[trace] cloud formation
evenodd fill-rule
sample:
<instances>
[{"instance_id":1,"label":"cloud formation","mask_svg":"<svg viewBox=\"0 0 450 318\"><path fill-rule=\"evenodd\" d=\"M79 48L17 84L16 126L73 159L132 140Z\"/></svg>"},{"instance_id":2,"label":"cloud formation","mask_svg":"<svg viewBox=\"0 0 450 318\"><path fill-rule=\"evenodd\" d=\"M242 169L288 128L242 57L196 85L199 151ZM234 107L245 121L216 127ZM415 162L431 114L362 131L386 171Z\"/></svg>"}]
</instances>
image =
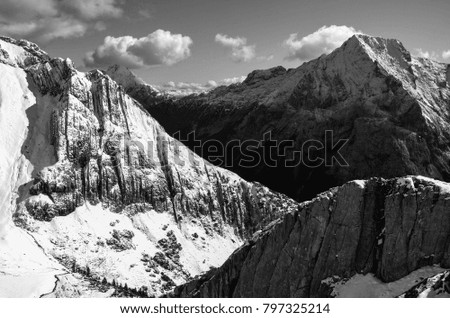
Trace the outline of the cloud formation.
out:
<instances>
[{"instance_id":1,"label":"cloud formation","mask_svg":"<svg viewBox=\"0 0 450 318\"><path fill-rule=\"evenodd\" d=\"M104 42L93 51L86 54L84 62L87 67L99 67L114 64L118 64L133 69L155 65L172 65L181 61L187 58L191 55L190 47L193 43L191 37L173 33L159 29L145 37L139 38L135 38L131 36L115 37L109 36L105 37Z\"/></svg>"},{"instance_id":2,"label":"cloud formation","mask_svg":"<svg viewBox=\"0 0 450 318\"><path fill-rule=\"evenodd\" d=\"M416 48L418 49L414 49L414 52L417 57L425 58L437 61L445 61L450 60L450 50L444 51L440 54L439 54L434 51L428 51L424 50L421 48Z\"/></svg>"},{"instance_id":3,"label":"cloud formation","mask_svg":"<svg viewBox=\"0 0 450 318\"><path fill-rule=\"evenodd\" d=\"M15 37L23 37L40 42L48 42L57 38L69 38L82 36L90 29L98 29L104 24L100 19L108 19L121 17L123 13L123 0L2 0L0 3L0 33Z\"/></svg>"},{"instance_id":4,"label":"cloud formation","mask_svg":"<svg viewBox=\"0 0 450 318\"><path fill-rule=\"evenodd\" d=\"M160 90L170 95L179 96L184 96L192 94L199 94L203 92L206 92L219 86L225 85L226 86L237 83L239 83L245 80L246 76L240 76L238 77L228 78L218 81L211 80L204 84L197 83L175 82L171 81L162 85L157 87Z\"/></svg>"},{"instance_id":5,"label":"cloud formation","mask_svg":"<svg viewBox=\"0 0 450 318\"><path fill-rule=\"evenodd\" d=\"M442 58L445 60L450 60L450 50L449 50L442 52Z\"/></svg>"},{"instance_id":6,"label":"cloud formation","mask_svg":"<svg viewBox=\"0 0 450 318\"><path fill-rule=\"evenodd\" d=\"M238 37L234 38L227 35L221 34L220 33L215 35L215 41L226 47L231 49L231 59L236 62L246 62L250 61L254 59L256 55L255 50L255 45L247 45L247 39L243 37Z\"/></svg>"},{"instance_id":7,"label":"cloud formation","mask_svg":"<svg viewBox=\"0 0 450 318\"><path fill-rule=\"evenodd\" d=\"M288 60L295 60L297 59L303 62L316 58L324 54L329 54L335 49L339 47L349 38L355 34L361 32L352 27L331 25L332 26L324 26L312 33L299 39L298 33L294 33L289 36L289 38L284 41L284 45L288 48L288 54L286 58Z\"/></svg>"},{"instance_id":8,"label":"cloud formation","mask_svg":"<svg viewBox=\"0 0 450 318\"><path fill-rule=\"evenodd\" d=\"M415 51L415 55L419 57L424 58L436 60L440 58L439 57L437 53L433 51L426 51L421 48L418 48L413 51Z\"/></svg>"}]
</instances>

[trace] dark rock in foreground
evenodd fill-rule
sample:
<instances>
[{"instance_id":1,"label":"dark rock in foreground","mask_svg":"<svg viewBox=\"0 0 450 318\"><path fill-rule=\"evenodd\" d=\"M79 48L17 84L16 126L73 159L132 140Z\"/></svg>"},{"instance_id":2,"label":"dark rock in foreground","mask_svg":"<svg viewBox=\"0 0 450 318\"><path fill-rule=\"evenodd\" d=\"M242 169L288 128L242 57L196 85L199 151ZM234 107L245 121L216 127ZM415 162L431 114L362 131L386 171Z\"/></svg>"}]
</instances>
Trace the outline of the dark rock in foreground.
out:
<instances>
[{"instance_id":1,"label":"dark rock in foreground","mask_svg":"<svg viewBox=\"0 0 450 318\"><path fill-rule=\"evenodd\" d=\"M394 281L421 267L438 263L442 268L450 267L450 184L421 177L408 177L388 180L374 178L367 181L353 181L319 195L314 199L303 204L298 212L287 214L279 221L269 226L237 251L219 268L213 270L204 276L179 287L175 290L174 297L322 297L329 296L330 290L322 281L331 276L347 278L357 273L373 273L384 282Z\"/></svg>"}]
</instances>

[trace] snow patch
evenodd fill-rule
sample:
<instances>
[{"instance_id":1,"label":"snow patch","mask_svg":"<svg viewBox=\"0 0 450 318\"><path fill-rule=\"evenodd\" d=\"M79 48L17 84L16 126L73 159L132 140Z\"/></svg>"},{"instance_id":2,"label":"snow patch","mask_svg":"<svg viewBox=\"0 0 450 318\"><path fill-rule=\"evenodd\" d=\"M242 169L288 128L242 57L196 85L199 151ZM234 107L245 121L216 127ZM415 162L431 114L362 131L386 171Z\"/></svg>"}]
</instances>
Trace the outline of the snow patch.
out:
<instances>
[{"instance_id":1,"label":"snow patch","mask_svg":"<svg viewBox=\"0 0 450 318\"><path fill-rule=\"evenodd\" d=\"M366 187L367 181L368 180L354 180L350 182L358 186L359 188L364 189Z\"/></svg>"},{"instance_id":2,"label":"snow patch","mask_svg":"<svg viewBox=\"0 0 450 318\"><path fill-rule=\"evenodd\" d=\"M29 90L25 71L0 63L0 74L2 74L2 79L0 82L0 155L0 182L3 186L0 189L0 237L3 236L11 225L11 213L15 206L14 202L16 198L18 186L22 184L18 178L25 163L21 151L22 144L26 136L28 121L25 111L35 103L35 98L31 91Z\"/></svg>"},{"instance_id":3,"label":"snow patch","mask_svg":"<svg viewBox=\"0 0 450 318\"><path fill-rule=\"evenodd\" d=\"M348 280L343 280L333 283L333 278L327 278L321 282L328 284L333 287L332 296L340 298L384 298L397 297L411 288L425 278L431 276L435 275L444 271L444 269L438 266L428 266L419 269L396 281L388 283L385 283L380 280L371 273L364 275L360 274L356 274Z\"/></svg>"},{"instance_id":4,"label":"snow patch","mask_svg":"<svg viewBox=\"0 0 450 318\"><path fill-rule=\"evenodd\" d=\"M400 177L402 178L398 178L396 183L397 183L398 186L401 187L403 186L409 189L414 190L415 188L413 179L410 177Z\"/></svg>"}]
</instances>

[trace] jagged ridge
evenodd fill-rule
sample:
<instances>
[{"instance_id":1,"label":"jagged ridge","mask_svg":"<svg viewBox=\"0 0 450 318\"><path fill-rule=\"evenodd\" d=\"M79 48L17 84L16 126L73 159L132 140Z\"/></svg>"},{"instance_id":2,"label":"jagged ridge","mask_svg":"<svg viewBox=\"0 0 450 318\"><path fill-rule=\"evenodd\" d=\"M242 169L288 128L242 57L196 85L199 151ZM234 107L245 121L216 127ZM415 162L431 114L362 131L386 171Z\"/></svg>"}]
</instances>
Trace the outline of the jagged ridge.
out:
<instances>
[{"instance_id":1,"label":"jagged ridge","mask_svg":"<svg viewBox=\"0 0 450 318\"><path fill-rule=\"evenodd\" d=\"M8 183L1 190L1 198L4 193L8 204L1 212L1 221L8 222L12 213L15 224L28 231L43 250L69 269L72 262L79 266L97 265L89 271L94 275L128 282L128 286L150 285L152 294L173 288L174 280L178 283L207 268L238 246L241 241L258 229L291 209L297 209L297 203L256 183L249 183L232 173L209 164L167 135L163 128L134 100L127 95L111 78L100 71L85 73L78 72L69 59L51 58L33 44L8 38L0 41L2 51L1 68L9 75L23 78L24 101L17 105L3 105L9 101L2 98L2 108L11 107L20 114L21 131L17 131L17 145L4 154L7 163L14 162L15 174L1 179ZM3 92L1 94L15 94L19 91ZM191 237L197 230L202 236ZM32 275L43 269L33 268ZM0 235L7 235L1 226Z\"/></svg>"},{"instance_id":2,"label":"jagged ridge","mask_svg":"<svg viewBox=\"0 0 450 318\"><path fill-rule=\"evenodd\" d=\"M304 203L298 212L285 215L282 220L270 226L234 253L221 268L212 271L207 275L177 288L173 296L180 297L318 297L329 296L331 291L324 281L330 277L348 278L357 273L373 273L383 281L390 282L398 279L423 266L437 264L444 268L450 267L450 185L422 177L409 177L397 179L385 180L376 178L365 181L355 181L321 194L311 201Z\"/></svg>"},{"instance_id":3,"label":"jagged ridge","mask_svg":"<svg viewBox=\"0 0 450 318\"><path fill-rule=\"evenodd\" d=\"M343 139L349 140L341 153L349 165L313 168L303 165L293 168L284 168L283 154L278 157L281 163L275 168L269 168L263 164L251 169L242 168L237 163L241 158L236 154L233 170L245 178L257 180L298 200L309 198L326 189L354 179L364 179L374 176L390 178L410 174L419 174L442 180L450 181L450 98L449 65L426 59L412 57L399 41L356 34L332 53L304 64L297 68L286 70L280 67L252 72L242 84L220 87L206 94L165 101L155 104L143 102L147 109L170 133L181 132L180 138L188 140L187 135L194 130L199 140L216 139L226 143L231 140L262 139L264 133L271 130L273 138L279 141L289 140L294 142L296 149L300 149L304 142L311 139L323 142L326 129L334 132L334 140ZM318 155L326 156L318 150Z\"/></svg>"}]
</instances>

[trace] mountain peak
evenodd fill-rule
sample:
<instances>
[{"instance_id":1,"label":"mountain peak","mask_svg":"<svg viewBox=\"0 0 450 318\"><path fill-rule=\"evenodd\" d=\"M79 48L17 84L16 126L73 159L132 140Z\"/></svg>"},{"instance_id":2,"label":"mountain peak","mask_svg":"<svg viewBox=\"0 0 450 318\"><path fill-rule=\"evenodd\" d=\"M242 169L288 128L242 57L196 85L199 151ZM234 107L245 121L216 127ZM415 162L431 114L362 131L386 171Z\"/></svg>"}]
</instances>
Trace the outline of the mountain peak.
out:
<instances>
[{"instance_id":1,"label":"mountain peak","mask_svg":"<svg viewBox=\"0 0 450 318\"><path fill-rule=\"evenodd\" d=\"M335 64L335 68L345 68L345 73L350 68L354 69L359 74L352 74L354 80L364 73L371 73L375 63L376 70L387 75L392 76L401 82L404 88L413 92L416 88L416 77L414 73L413 66L414 62L409 51L403 45L399 40L372 36L364 34L355 34L350 38L340 47L324 58L328 63Z\"/></svg>"},{"instance_id":2,"label":"mountain peak","mask_svg":"<svg viewBox=\"0 0 450 318\"><path fill-rule=\"evenodd\" d=\"M115 64L111 66L106 70L106 74L107 74L117 82L119 83L126 88L127 88L134 85L142 85L146 83L143 80L137 76L130 70L126 67L121 65Z\"/></svg>"},{"instance_id":3,"label":"mountain peak","mask_svg":"<svg viewBox=\"0 0 450 318\"><path fill-rule=\"evenodd\" d=\"M342 51L347 54L348 54L350 50L358 49L360 53L364 53L369 56L373 60L385 64L388 62L405 66L411 62L411 54L398 39L389 39L362 34L355 34L346 41L337 51Z\"/></svg>"}]
</instances>

